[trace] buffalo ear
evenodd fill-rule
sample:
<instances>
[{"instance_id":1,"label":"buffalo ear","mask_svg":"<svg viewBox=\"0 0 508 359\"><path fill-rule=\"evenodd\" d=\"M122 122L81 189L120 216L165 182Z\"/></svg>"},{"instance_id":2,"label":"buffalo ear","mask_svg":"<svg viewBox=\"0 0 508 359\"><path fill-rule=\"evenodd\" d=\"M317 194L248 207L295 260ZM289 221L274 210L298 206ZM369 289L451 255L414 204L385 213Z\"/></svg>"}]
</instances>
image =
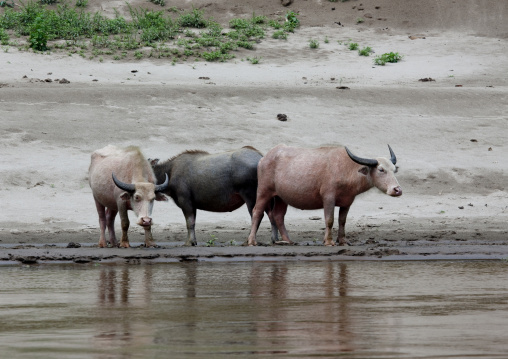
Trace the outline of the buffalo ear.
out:
<instances>
[{"instance_id":1,"label":"buffalo ear","mask_svg":"<svg viewBox=\"0 0 508 359\"><path fill-rule=\"evenodd\" d=\"M129 193L127 192L123 192L120 196L121 199L125 201L131 200L130 199L131 197Z\"/></svg>"},{"instance_id":2,"label":"buffalo ear","mask_svg":"<svg viewBox=\"0 0 508 359\"><path fill-rule=\"evenodd\" d=\"M158 201L168 201L168 198L163 194L159 192L157 193L156 194L155 200Z\"/></svg>"},{"instance_id":3,"label":"buffalo ear","mask_svg":"<svg viewBox=\"0 0 508 359\"><path fill-rule=\"evenodd\" d=\"M365 176L367 176L369 172L369 171L368 167L364 166L358 170L358 172Z\"/></svg>"},{"instance_id":4,"label":"buffalo ear","mask_svg":"<svg viewBox=\"0 0 508 359\"><path fill-rule=\"evenodd\" d=\"M160 160L157 158L153 159L150 158L147 160L153 168L155 166L159 163Z\"/></svg>"}]
</instances>

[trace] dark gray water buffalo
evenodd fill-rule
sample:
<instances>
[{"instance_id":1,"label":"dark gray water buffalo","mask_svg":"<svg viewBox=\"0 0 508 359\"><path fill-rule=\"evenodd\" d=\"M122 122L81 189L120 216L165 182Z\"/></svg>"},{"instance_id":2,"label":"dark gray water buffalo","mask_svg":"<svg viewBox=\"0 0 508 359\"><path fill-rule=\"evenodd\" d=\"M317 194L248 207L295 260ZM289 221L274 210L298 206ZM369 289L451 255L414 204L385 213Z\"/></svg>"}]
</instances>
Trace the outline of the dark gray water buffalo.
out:
<instances>
[{"instance_id":1,"label":"dark gray water buffalo","mask_svg":"<svg viewBox=\"0 0 508 359\"><path fill-rule=\"evenodd\" d=\"M101 149L94 151L91 157L91 162L89 170L89 183L94 197L99 218L101 232L99 242L99 247L106 247L105 229L108 229L110 242L113 247L118 245L115 234L114 223L116 215L120 213L122 236L119 247L129 247L127 231L129 227L128 210L133 210L138 218L137 223L145 229L145 246L150 247L154 246L151 230L152 221L151 216L154 200L168 200L162 193L169 186L167 177L162 185L156 185L154 173L149 163L144 157L139 148L133 146L122 149L109 145Z\"/></svg>"},{"instance_id":2,"label":"dark gray water buffalo","mask_svg":"<svg viewBox=\"0 0 508 359\"><path fill-rule=\"evenodd\" d=\"M153 163L154 172L158 180L163 180L165 175L169 176L169 187L163 192L173 199L177 206L181 208L186 220L188 234L185 246L197 245L195 234L196 210L202 210L216 212L231 212L246 204L250 215L256 202L257 178L257 166L263 154L251 147L244 147L240 149L216 154L212 154L202 151L186 151L160 164ZM272 241L277 241L278 235L277 229L267 206L267 210L272 226Z\"/></svg>"},{"instance_id":3,"label":"dark gray water buffalo","mask_svg":"<svg viewBox=\"0 0 508 359\"><path fill-rule=\"evenodd\" d=\"M284 218L288 205L301 209L324 209L326 228L324 240L324 245L334 245L332 238L332 230L334 219L334 206L339 206L339 224L337 241L338 245L350 244L345 240L345 224L348 211L356 196L374 187L391 196L402 196L402 190L394 175L397 171L395 155L389 145L391 158L364 159L353 155L347 148L339 147L325 147L313 149L298 148L279 145L268 152L259 163L258 170L258 181L257 202L253 211L251 231L248 240L248 245L256 245L256 232L263 215L263 210L271 200L275 198L273 216L282 237L282 241L291 243L284 225Z\"/></svg>"}]
</instances>

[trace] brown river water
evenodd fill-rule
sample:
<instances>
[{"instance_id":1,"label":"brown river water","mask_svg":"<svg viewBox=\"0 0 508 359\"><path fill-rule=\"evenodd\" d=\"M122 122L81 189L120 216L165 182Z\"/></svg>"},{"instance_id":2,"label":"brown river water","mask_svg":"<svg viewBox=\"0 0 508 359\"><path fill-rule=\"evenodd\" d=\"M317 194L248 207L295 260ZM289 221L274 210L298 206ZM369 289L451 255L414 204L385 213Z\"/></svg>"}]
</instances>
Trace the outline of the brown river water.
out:
<instances>
[{"instance_id":1,"label":"brown river water","mask_svg":"<svg viewBox=\"0 0 508 359\"><path fill-rule=\"evenodd\" d=\"M279 261L275 262L195 262L146 265L53 265L0 267L0 358L221 358L225 357L335 358L508 358L508 261L346 262Z\"/></svg>"}]
</instances>

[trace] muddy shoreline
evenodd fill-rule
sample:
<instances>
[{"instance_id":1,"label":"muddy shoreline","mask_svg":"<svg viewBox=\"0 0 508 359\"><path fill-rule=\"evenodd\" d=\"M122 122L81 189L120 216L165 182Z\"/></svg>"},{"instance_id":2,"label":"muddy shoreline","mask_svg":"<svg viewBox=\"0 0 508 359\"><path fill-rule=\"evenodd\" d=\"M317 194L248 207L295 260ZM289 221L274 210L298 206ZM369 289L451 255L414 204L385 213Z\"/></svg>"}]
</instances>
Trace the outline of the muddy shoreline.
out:
<instances>
[{"instance_id":1,"label":"muddy shoreline","mask_svg":"<svg viewBox=\"0 0 508 359\"><path fill-rule=\"evenodd\" d=\"M95 239L95 234L88 231L60 231L49 236L45 233L27 233L11 235L0 235L0 265L27 265L73 263L82 264L148 264L193 261L273 261L306 260L346 261L357 260L394 260L399 261L422 260L508 260L508 241L505 231L483 231L480 235L470 231L444 231L436 230L425 233L399 233L378 228L367 236L360 236L354 231L350 237L353 245L347 246L324 247L318 239L319 231L299 232L295 234L297 245L275 246L269 245L269 234L263 233L260 237L260 245L253 247L244 247L241 238L245 238L245 231L214 231L213 238L220 238L211 243L200 240L197 247L184 247L184 233L175 235L173 240L159 240L157 248L144 248L141 241L131 240L131 248L126 249L114 248L98 248Z\"/></svg>"}]
</instances>

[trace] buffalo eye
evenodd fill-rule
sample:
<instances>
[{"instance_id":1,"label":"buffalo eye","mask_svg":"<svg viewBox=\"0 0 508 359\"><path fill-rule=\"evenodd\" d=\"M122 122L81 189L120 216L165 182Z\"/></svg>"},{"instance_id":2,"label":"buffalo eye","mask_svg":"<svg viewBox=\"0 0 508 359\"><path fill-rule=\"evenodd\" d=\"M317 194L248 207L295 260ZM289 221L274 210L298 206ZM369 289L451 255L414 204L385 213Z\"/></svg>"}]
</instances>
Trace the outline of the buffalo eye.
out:
<instances>
[{"instance_id":1,"label":"buffalo eye","mask_svg":"<svg viewBox=\"0 0 508 359\"><path fill-rule=\"evenodd\" d=\"M381 173L384 173L385 172L384 168L380 167L378 168Z\"/></svg>"},{"instance_id":2,"label":"buffalo eye","mask_svg":"<svg viewBox=\"0 0 508 359\"><path fill-rule=\"evenodd\" d=\"M137 194L135 195L134 196L134 200L137 202L141 201L141 196Z\"/></svg>"}]
</instances>

